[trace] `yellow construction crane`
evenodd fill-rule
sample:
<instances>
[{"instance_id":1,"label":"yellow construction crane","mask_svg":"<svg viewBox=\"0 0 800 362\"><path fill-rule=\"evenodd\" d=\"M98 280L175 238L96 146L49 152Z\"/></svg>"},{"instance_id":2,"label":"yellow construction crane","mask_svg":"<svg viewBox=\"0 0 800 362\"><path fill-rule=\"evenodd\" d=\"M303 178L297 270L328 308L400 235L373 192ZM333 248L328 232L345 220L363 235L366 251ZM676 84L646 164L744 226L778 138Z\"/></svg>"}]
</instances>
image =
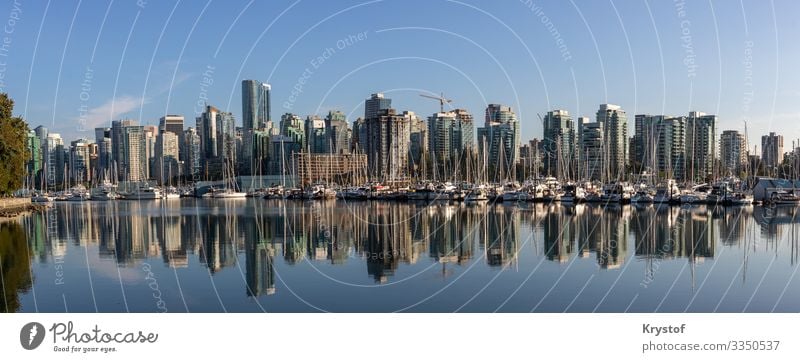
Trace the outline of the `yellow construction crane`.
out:
<instances>
[{"instance_id":1,"label":"yellow construction crane","mask_svg":"<svg viewBox=\"0 0 800 362\"><path fill-rule=\"evenodd\" d=\"M444 112L444 104L447 103L449 104L453 101L444 97L443 92L440 97L431 96L424 94L420 94L420 96L432 99L437 99L440 103L440 112Z\"/></svg>"}]
</instances>

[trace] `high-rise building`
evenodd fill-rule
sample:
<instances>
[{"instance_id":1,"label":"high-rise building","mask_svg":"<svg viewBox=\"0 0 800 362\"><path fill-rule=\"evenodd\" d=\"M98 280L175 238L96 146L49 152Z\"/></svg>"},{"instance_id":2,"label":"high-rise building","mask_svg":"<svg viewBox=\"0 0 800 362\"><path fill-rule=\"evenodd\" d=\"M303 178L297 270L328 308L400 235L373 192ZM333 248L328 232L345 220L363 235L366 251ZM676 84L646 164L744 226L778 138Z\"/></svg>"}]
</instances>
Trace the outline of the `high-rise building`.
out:
<instances>
[{"instance_id":1,"label":"high-rise building","mask_svg":"<svg viewBox=\"0 0 800 362\"><path fill-rule=\"evenodd\" d=\"M304 152L319 153L329 153L330 147L330 139L326 134L325 121L317 116L307 116L305 123L305 133L307 141L307 148Z\"/></svg>"},{"instance_id":2,"label":"high-rise building","mask_svg":"<svg viewBox=\"0 0 800 362\"><path fill-rule=\"evenodd\" d=\"M299 146L292 137L281 135L269 137L269 151L270 155L268 165L268 173L274 175L290 175L294 174L295 166L295 155L300 153L298 151Z\"/></svg>"},{"instance_id":3,"label":"high-rise building","mask_svg":"<svg viewBox=\"0 0 800 362\"><path fill-rule=\"evenodd\" d=\"M399 181L407 178L407 172L410 137L410 122L404 116L396 114L395 109L381 109L375 117L366 119L364 126L365 130L364 150L367 155L367 170L371 177L387 181Z\"/></svg>"},{"instance_id":4,"label":"high-rise building","mask_svg":"<svg viewBox=\"0 0 800 362\"><path fill-rule=\"evenodd\" d=\"M748 160L747 155L747 144L745 135L735 130L726 130L722 132L720 139L720 157L722 172L725 175L738 175L746 170Z\"/></svg>"},{"instance_id":5,"label":"high-rise building","mask_svg":"<svg viewBox=\"0 0 800 362\"><path fill-rule=\"evenodd\" d=\"M401 114L408 120L410 129L409 158L410 168L414 174L419 174L426 167L425 160L428 156L428 149L429 143L427 126L424 120L411 111L405 111ZM355 138L357 132L354 128L353 133Z\"/></svg>"},{"instance_id":6,"label":"high-rise building","mask_svg":"<svg viewBox=\"0 0 800 362\"><path fill-rule=\"evenodd\" d=\"M520 130L516 115L509 106L497 104L489 104L485 113L485 126L478 129L478 150L480 155L486 152L485 156L489 170L489 177L496 180L515 178L515 170L519 156Z\"/></svg>"},{"instance_id":7,"label":"high-rise building","mask_svg":"<svg viewBox=\"0 0 800 362\"><path fill-rule=\"evenodd\" d=\"M428 147L430 154L431 163L438 168L448 168L453 159L454 151L452 148L453 141L452 140L455 121L455 112L438 112L428 118Z\"/></svg>"},{"instance_id":8,"label":"high-rise building","mask_svg":"<svg viewBox=\"0 0 800 362\"><path fill-rule=\"evenodd\" d=\"M606 160L605 165L608 179L617 179L625 177L628 153L627 117L624 110L619 106L611 104L601 104L596 115L596 121L602 125L603 131L604 150Z\"/></svg>"},{"instance_id":9,"label":"high-rise building","mask_svg":"<svg viewBox=\"0 0 800 362\"><path fill-rule=\"evenodd\" d=\"M371 94L371 98L365 101L365 119L373 119L377 117L380 110L391 109L391 99L385 98L384 94L380 93Z\"/></svg>"},{"instance_id":10,"label":"high-rise building","mask_svg":"<svg viewBox=\"0 0 800 362\"><path fill-rule=\"evenodd\" d=\"M156 152L154 166L154 178L164 185L168 184L180 176L181 174L179 158L179 139L177 135L169 131L163 131L157 136L156 147Z\"/></svg>"},{"instance_id":11,"label":"high-rise building","mask_svg":"<svg viewBox=\"0 0 800 362\"><path fill-rule=\"evenodd\" d=\"M685 130L687 121L685 117L672 117L661 115L648 115L640 114L635 116L635 127L636 133L633 139L636 161L641 163L642 170L648 169L659 173L661 177L685 180L686 150L686 139Z\"/></svg>"},{"instance_id":12,"label":"high-rise building","mask_svg":"<svg viewBox=\"0 0 800 362\"><path fill-rule=\"evenodd\" d=\"M207 105L205 111L200 116L196 118L196 127L201 139L201 148L203 156L203 159L215 158L219 156L217 137L217 117L219 110L211 105Z\"/></svg>"},{"instance_id":13,"label":"high-rise building","mask_svg":"<svg viewBox=\"0 0 800 362\"><path fill-rule=\"evenodd\" d=\"M365 126L366 122L364 118L359 118L354 122L353 122L351 142L351 151L355 153L363 153L365 150L364 145L366 141L366 128Z\"/></svg>"},{"instance_id":14,"label":"high-rise building","mask_svg":"<svg viewBox=\"0 0 800 362\"><path fill-rule=\"evenodd\" d=\"M237 154L236 147L236 141L237 137L236 130L235 119L232 113L228 112L218 112L216 121L217 123L216 129L218 133L216 139L218 156L224 159L231 164L236 165L236 158Z\"/></svg>"},{"instance_id":15,"label":"high-rise building","mask_svg":"<svg viewBox=\"0 0 800 362\"><path fill-rule=\"evenodd\" d=\"M113 167L111 128L103 127L95 128L95 142L97 146L97 155L98 157L96 166L94 170L96 178L100 180L111 180L113 176L111 174Z\"/></svg>"},{"instance_id":16,"label":"high-rise building","mask_svg":"<svg viewBox=\"0 0 800 362\"><path fill-rule=\"evenodd\" d=\"M784 141L782 135L778 135L774 132L771 132L767 135L762 136L761 146L762 152L761 163L762 161L763 166L767 172L771 172L783 162L783 145Z\"/></svg>"},{"instance_id":17,"label":"high-rise building","mask_svg":"<svg viewBox=\"0 0 800 362\"><path fill-rule=\"evenodd\" d=\"M350 153L350 129L345 114L340 111L330 111L326 117L325 120L326 133L329 138L329 152L339 154L346 153Z\"/></svg>"},{"instance_id":18,"label":"high-rise building","mask_svg":"<svg viewBox=\"0 0 800 362\"><path fill-rule=\"evenodd\" d=\"M42 152L43 156L44 182L47 186L47 188L52 189L59 185L61 180L63 180L63 140L59 133L47 133L46 138Z\"/></svg>"},{"instance_id":19,"label":"high-rise building","mask_svg":"<svg viewBox=\"0 0 800 362\"><path fill-rule=\"evenodd\" d=\"M73 184L90 182L92 178L90 164L90 141L86 139L77 139L79 140L72 141L69 150L69 178L71 183Z\"/></svg>"},{"instance_id":20,"label":"high-rise building","mask_svg":"<svg viewBox=\"0 0 800 362\"><path fill-rule=\"evenodd\" d=\"M455 154L462 155L466 152L470 152L474 150L475 146L475 136L474 117L466 109L456 109L452 111L455 115L455 121L453 125L451 141L451 148Z\"/></svg>"},{"instance_id":21,"label":"high-rise building","mask_svg":"<svg viewBox=\"0 0 800 362\"><path fill-rule=\"evenodd\" d=\"M182 135L184 128L184 117L181 115L167 115L160 118L159 123L159 132L170 132L176 135Z\"/></svg>"},{"instance_id":22,"label":"high-rise building","mask_svg":"<svg viewBox=\"0 0 800 362\"><path fill-rule=\"evenodd\" d=\"M718 117L715 115L708 115L701 112L690 112L687 119L686 130L686 166L688 178L694 181L704 181L713 175L714 171L714 165L717 152L716 126Z\"/></svg>"},{"instance_id":23,"label":"high-rise building","mask_svg":"<svg viewBox=\"0 0 800 362\"><path fill-rule=\"evenodd\" d=\"M118 154L115 160L117 167L119 180L137 182L147 180L147 169L146 146L144 127L135 125L135 122L130 121L117 129L120 142L115 145L114 150Z\"/></svg>"},{"instance_id":24,"label":"high-rise building","mask_svg":"<svg viewBox=\"0 0 800 362\"><path fill-rule=\"evenodd\" d=\"M534 138L527 143L520 146L520 162L522 166L522 178L526 179L530 177L536 177L538 178L540 170L542 167L542 142L538 139Z\"/></svg>"},{"instance_id":25,"label":"high-rise building","mask_svg":"<svg viewBox=\"0 0 800 362\"><path fill-rule=\"evenodd\" d=\"M145 162L146 166L144 169L145 175L142 177L146 180L151 179L154 174L154 166L156 154L156 145L157 137L159 133L157 127L152 125L143 126L144 134L145 156Z\"/></svg>"},{"instance_id":26,"label":"high-rise building","mask_svg":"<svg viewBox=\"0 0 800 362\"><path fill-rule=\"evenodd\" d=\"M118 120L112 121L111 134L110 132L111 140L111 147L112 151L111 158L111 162L117 173L117 180L122 181L126 180L122 174L122 165L124 154L123 146L125 143L124 136L124 128L127 127L137 126L138 124L135 120L124 119L122 120Z\"/></svg>"},{"instance_id":27,"label":"high-rise building","mask_svg":"<svg viewBox=\"0 0 800 362\"><path fill-rule=\"evenodd\" d=\"M200 135L195 128L190 127L183 132L183 142L181 143L182 153L184 156L184 169L183 171L186 179L199 182L202 168L202 161L203 157L201 145L201 139Z\"/></svg>"},{"instance_id":28,"label":"high-rise building","mask_svg":"<svg viewBox=\"0 0 800 362\"><path fill-rule=\"evenodd\" d=\"M291 138L299 148L300 150L305 149L306 142L304 121L298 116L291 113L286 113L281 117L280 126L280 134Z\"/></svg>"},{"instance_id":29,"label":"high-rise building","mask_svg":"<svg viewBox=\"0 0 800 362\"><path fill-rule=\"evenodd\" d=\"M543 120L543 127L544 171L547 175L561 178L566 175L568 179L575 163L575 153L576 137L574 124L572 118L566 110L554 110L547 113Z\"/></svg>"},{"instance_id":30,"label":"high-rise building","mask_svg":"<svg viewBox=\"0 0 800 362\"><path fill-rule=\"evenodd\" d=\"M270 99L271 87L269 84L260 82L255 80L242 80L242 111L243 127L245 130L260 129L266 129L271 122L270 110Z\"/></svg>"},{"instance_id":31,"label":"high-rise building","mask_svg":"<svg viewBox=\"0 0 800 362\"><path fill-rule=\"evenodd\" d=\"M28 180L34 183L28 186L32 189L37 189L41 187L41 183L36 181L40 175L39 174L42 170L42 152L41 148L42 144L37 134L33 131L28 131L26 138L26 146L29 156L26 165L26 171Z\"/></svg>"},{"instance_id":32,"label":"high-rise building","mask_svg":"<svg viewBox=\"0 0 800 362\"><path fill-rule=\"evenodd\" d=\"M598 122L588 122L588 118L582 116L580 130L581 130L580 141L580 157L579 178L587 178L591 180L602 180L605 174L605 156L604 147L605 143L603 125Z\"/></svg>"}]
</instances>

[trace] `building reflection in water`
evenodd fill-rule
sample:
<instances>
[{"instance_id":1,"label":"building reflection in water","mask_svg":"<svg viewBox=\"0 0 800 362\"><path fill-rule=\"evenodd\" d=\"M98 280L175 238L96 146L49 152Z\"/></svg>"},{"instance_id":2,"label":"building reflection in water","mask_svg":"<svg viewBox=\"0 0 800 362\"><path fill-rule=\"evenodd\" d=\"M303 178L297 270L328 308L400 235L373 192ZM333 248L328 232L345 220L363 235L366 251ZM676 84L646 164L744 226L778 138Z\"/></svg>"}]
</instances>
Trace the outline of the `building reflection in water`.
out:
<instances>
[{"instance_id":1,"label":"building reflection in water","mask_svg":"<svg viewBox=\"0 0 800 362\"><path fill-rule=\"evenodd\" d=\"M326 262L336 265L355 262L365 263L369 278L378 283L388 282L404 264L415 264L423 258L441 265L442 278L460 266L479 261L491 267L505 267L515 263L525 239L530 238L537 253L551 262L566 263L572 258L591 259L602 269L616 269L624 265L630 246L635 257L648 263L661 259L686 259L693 264L715 256L718 241L721 246L745 246L761 241L776 248L778 242L789 242L792 266L798 259L798 208L788 207L769 208L761 207L732 208L575 205L464 205L440 203L426 204L371 202L291 202L256 200L225 201L180 201L184 208L157 202L119 202L61 203L46 211L21 218L22 230L3 224L3 237L12 241L27 240L30 258L10 260L8 256L18 254L19 243L1 243L0 247L15 249L2 252L5 290L21 290L30 286L30 278L16 272L30 267L21 260L30 259L41 263L64 258L70 244L78 246L96 245L100 258L111 259L121 267L132 267L145 260L160 259L170 268L187 268L195 260L212 274L245 261L247 295L254 296L274 294L276 290L276 269L283 265ZM16 309L14 300L6 299L5 304ZM527 236L542 230L541 238Z\"/></svg>"}]
</instances>

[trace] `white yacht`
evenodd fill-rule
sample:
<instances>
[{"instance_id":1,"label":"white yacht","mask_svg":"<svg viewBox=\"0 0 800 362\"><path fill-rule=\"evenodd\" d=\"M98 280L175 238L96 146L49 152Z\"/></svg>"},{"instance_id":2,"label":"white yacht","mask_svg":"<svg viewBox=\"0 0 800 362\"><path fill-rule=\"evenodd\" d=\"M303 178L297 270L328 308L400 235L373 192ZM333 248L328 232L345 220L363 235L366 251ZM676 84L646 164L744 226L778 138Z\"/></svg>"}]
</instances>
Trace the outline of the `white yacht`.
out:
<instances>
[{"instance_id":1,"label":"white yacht","mask_svg":"<svg viewBox=\"0 0 800 362\"><path fill-rule=\"evenodd\" d=\"M141 187L130 193L126 197L126 199L133 200L155 200L161 198L161 192L157 189L153 187L145 186L147 187Z\"/></svg>"}]
</instances>

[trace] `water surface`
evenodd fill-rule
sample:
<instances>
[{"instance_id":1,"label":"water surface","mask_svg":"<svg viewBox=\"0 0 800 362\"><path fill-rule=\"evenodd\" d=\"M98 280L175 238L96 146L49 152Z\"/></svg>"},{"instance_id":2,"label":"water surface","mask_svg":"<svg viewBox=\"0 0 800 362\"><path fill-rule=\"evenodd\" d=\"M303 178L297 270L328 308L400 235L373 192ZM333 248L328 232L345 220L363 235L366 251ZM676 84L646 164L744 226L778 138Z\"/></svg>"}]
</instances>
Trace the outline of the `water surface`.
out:
<instances>
[{"instance_id":1,"label":"water surface","mask_svg":"<svg viewBox=\"0 0 800 362\"><path fill-rule=\"evenodd\" d=\"M683 207L520 204L478 205L436 203L426 204L382 202L227 200L182 199L178 200L59 203L43 213L30 214L0 226L0 252L4 302L0 310L27 312L390 312L396 311L431 312L800 312L800 278L794 276L798 268L798 209L793 207Z\"/></svg>"}]
</instances>

